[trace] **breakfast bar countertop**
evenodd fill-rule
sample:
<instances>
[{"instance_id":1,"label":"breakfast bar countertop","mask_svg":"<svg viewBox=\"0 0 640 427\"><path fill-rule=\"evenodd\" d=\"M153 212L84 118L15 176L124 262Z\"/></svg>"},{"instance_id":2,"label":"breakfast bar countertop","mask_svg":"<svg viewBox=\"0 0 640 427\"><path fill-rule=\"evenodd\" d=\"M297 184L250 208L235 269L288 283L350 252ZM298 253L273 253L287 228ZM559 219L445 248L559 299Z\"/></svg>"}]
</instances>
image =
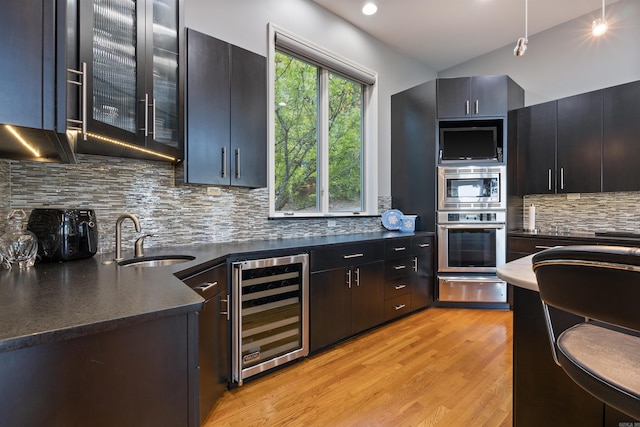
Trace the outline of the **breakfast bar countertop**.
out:
<instances>
[{"instance_id":1,"label":"breakfast bar countertop","mask_svg":"<svg viewBox=\"0 0 640 427\"><path fill-rule=\"evenodd\" d=\"M535 274L532 269L532 260L533 254L507 263L498 267L497 268L497 276L508 283L519 287L538 292L538 287Z\"/></svg>"}]
</instances>

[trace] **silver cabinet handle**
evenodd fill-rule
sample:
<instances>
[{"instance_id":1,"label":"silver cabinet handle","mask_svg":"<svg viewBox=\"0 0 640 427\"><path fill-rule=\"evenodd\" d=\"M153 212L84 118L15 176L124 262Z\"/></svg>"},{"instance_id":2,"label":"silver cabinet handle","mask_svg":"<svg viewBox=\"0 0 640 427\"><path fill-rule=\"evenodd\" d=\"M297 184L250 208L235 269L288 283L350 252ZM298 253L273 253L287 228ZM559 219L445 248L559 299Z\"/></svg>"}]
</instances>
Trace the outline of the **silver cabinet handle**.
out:
<instances>
[{"instance_id":1,"label":"silver cabinet handle","mask_svg":"<svg viewBox=\"0 0 640 427\"><path fill-rule=\"evenodd\" d=\"M468 100L466 100L465 105L465 114L468 115L470 114L470 101Z\"/></svg>"},{"instance_id":2,"label":"silver cabinet handle","mask_svg":"<svg viewBox=\"0 0 640 427\"><path fill-rule=\"evenodd\" d=\"M343 258L346 259L350 259L362 257L365 255L361 253L356 253L358 254L344 255Z\"/></svg>"},{"instance_id":3,"label":"silver cabinet handle","mask_svg":"<svg viewBox=\"0 0 640 427\"><path fill-rule=\"evenodd\" d=\"M413 258L413 268L414 272L417 272L418 270L418 258L417 256Z\"/></svg>"},{"instance_id":4,"label":"silver cabinet handle","mask_svg":"<svg viewBox=\"0 0 640 427\"><path fill-rule=\"evenodd\" d=\"M479 114L479 100L475 100L474 104L474 108L475 114Z\"/></svg>"},{"instance_id":5,"label":"silver cabinet handle","mask_svg":"<svg viewBox=\"0 0 640 427\"><path fill-rule=\"evenodd\" d=\"M395 305L394 308L396 311L399 310L400 310L406 307L406 305L404 304L398 304L400 305Z\"/></svg>"},{"instance_id":6,"label":"silver cabinet handle","mask_svg":"<svg viewBox=\"0 0 640 427\"><path fill-rule=\"evenodd\" d=\"M561 189L564 190L564 170L563 166L560 170L561 174Z\"/></svg>"},{"instance_id":7,"label":"silver cabinet handle","mask_svg":"<svg viewBox=\"0 0 640 427\"><path fill-rule=\"evenodd\" d=\"M214 282L206 282L194 287L194 288L203 292L214 286L215 286L219 283L216 281Z\"/></svg>"},{"instance_id":8,"label":"silver cabinet handle","mask_svg":"<svg viewBox=\"0 0 640 427\"><path fill-rule=\"evenodd\" d=\"M67 72L80 76L80 81L67 79L67 83L81 87L81 110L79 119L67 119L69 129L79 131L83 134L83 139L87 141L87 63L85 61L81 65L81 70L67 69Z\"/></svg>"},{"instance_id":9,"label":"silver cabinet handle","mask_svg":"<svg viewBox=\"0 0 640 427\"><path fill-rule=\"evenodd\" d=\"M396 285L394 286L395 290L399 290L407 287L406 286L405 284L399 284L401 285Z\"/></svg>"},{"instance_id":10,"label":"silver cabinet handle","mask_svg":"<svg viewBox=\"0 0 640 427\"><path fill-rule=\"evenodd\" d=\"M552 189L552 169L548 169L548 190L551 191Z\"/></svg>"},{"instance_id":11,"label":"silver cabinet handle","mask_svg":"<svg viewBox=\"0 0 640 427\"><path fill-rule=\"evenodd\" d=\"M222 178L226 178L227 174L227 160L226 147L223 146L222 149L222 169L221 176Z\"/></svg>"},{"instance_id":12,"label":"silver cabinet handle","mask_svg":"<svg viewBox=\"0 0 640 427\"><path fill-rule=\"evenodd\" d=\"M144 127L139 129L144 131L144 136L147 137L148 135L148 122L149 116L148 112L149 106L149 98L148 93L145 93L145 95L144 99L140 100L140 102L144 102Z\"/></svg>"},{"instance_id":13,"label":"silver cabinet handle","mask_svg":"<svg viewBox=\"0 0 640 427\"><path fill-rule=\"evenodd\" d=\"M356 286L360 287L360 271L359 267L354 271L356 272L355 279Z\"/></svg>"},{"instance_id":14,"label":"silver cabinet handle","mask_svg":"<svg viewBox=\"0 0 640 427\"><path fill-rule=\"evenodd\" d=\"M420 244L419 247L421 248L430 247L430 244L428 243L423 243L425 244Z\"/></svg>"},{"instance_id":15,"label":"silver cabinet handle","mask_svg":"<svg viewBox=\"0 0 640 427\"><path fill-rule=\"evenodd\" d=\"M156 99L155 97L151 100L153 101L151 105L152 111L152 123L151 127L152 129L152 133L151 133L155 140L156 136Z\"/></svg>"},{"instance_id":16,"label":"silver cabinet handle","mask_svg":"<svg viewBox=\"0 0 640 427\"><path fill-rule=\"evenodd\" d=\"M396 247L395 246L394 251L398 252L406 250L406 248L404 247Z\"/></svg>"},{"instance_id":17,"label":"silver cabinet handle","mask_svg":"<svg viewBox=\"0 0 640 427\"><path fill-rule=\"evenodd\" d=\"M348 270L347 271L346 276L347 278L346 283L349 289L351 288L352 272L352 270L350 269Z\"/></svg>"},{"instance_id":18,"label":"silver cabinet handle","mask_svg":"<svg viewBox=\"0 0 640 427\"><path fill-rule=\"evenodd\" d=\"M220 299L220 302L226 304L226 311L223 311L221 306L220 310L220 314L222 315L226 315L226 320L229 321L230 319L229 301L229 297L225 298L227 299Z\"/></svg>"},{"instance_id":19,"label":"silver cabinet handle","mask_svg":"<svg viewBox=\"0 0 640 427\"><path fill-rule=\"evenodd\" d=\"M404 265L398 265L394 266L394 269L397 270L401 270L406 268L406 266Z\"/></svg>"},{"instance_id":20,"label":"silver cabinet handle","mask_svg":"<svg viewBox=\"0 0 640 427\"><path fill-rule=\"evenodd\" d=\"M241 175L240 156L240 148L237 148L235 151L236 163L236 179L240 179Z\"/></svg>"},{"instance_id":21,"label":"silver cabinet handle","mask_svg":"<svg viewBox=\"0 0 640 427\"><path fill-rule=\"evenodd\" d=\"M552 247L552 246L536 245L533 247L536 249L548 249Z\"/></svg>"}]
</instances>

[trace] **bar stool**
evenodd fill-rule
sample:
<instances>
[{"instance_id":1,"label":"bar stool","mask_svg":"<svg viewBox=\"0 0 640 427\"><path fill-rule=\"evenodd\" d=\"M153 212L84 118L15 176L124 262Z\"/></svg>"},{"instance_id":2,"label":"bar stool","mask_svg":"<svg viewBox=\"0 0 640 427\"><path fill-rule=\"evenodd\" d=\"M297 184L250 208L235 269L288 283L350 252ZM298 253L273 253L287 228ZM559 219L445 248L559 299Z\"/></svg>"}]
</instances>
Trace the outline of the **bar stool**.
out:
<instances>
[{"instance_id":1,"label":"bar stool","mask_svg":"<svg viewBox=\"0 0 640 427\"><path fill-rule=\"evenodd\" d=\"M567 246L548 249L533 255L533 267L537 280L554 359L573 381L600 400L634 418L640 420L640 248L605 246ZM549 313L549 306L584 317L584 321L562 332L556 337Z\"/></svg>"}]
</instances>

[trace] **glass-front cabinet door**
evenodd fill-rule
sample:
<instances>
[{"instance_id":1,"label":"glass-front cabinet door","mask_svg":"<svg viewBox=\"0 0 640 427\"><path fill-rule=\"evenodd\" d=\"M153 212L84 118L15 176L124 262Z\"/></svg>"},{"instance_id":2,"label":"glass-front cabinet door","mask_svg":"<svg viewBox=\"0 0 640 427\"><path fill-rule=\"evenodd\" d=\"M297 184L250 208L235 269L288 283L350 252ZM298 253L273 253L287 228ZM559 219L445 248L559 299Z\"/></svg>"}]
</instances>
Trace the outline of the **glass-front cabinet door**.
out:
<instances>
[{"instance_id":1,"label":"glass-front cabinet door","mask_svg":"<svg viewBox=\"0 0 640 427\"><path fill-rule=\"evenodd\" d=\"M178 105L179 101L178 93L179 71L179 40L178 36L179 26L179 0L156 0L151 2L153 19L151 37L153 73L152 79L153 105L152 133L155 141L178 149L179 123Z\"/></svg>"},{"instance_id":2,"label":"glass-front cabinet door","mask_svg":"<svg viewBox=\"0 0 640 427\"><path fill-rule=\"evenodd\" d=\"M180 43L182 0L93 0L79 3L79 34L80 51L79 68L86 66L86 138L79 138L78 152L133 157L154 158L177 161L180 138L179 107L179 50Z\"/></svg>"}]
</instances>

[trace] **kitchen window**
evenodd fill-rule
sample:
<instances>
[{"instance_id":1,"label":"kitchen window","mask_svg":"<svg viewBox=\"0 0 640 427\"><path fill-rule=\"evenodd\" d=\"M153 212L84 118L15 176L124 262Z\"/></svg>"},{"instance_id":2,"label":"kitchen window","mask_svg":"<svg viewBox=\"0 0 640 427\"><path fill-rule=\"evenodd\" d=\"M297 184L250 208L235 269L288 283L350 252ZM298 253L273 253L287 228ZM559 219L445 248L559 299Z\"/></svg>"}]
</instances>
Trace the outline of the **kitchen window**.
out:
<instances>
[{"instance_id":1,"label":"kitchen window","mask_svg":"<svg viewBox=\"0 0 640 427\"><path fill-rule=\"evenodd\" d=\"M270 132L270 216L277 217L348 216L377 214L377 178L374 172L377 160L376 121L376 75L302 39L270 26L272 41L270 72L271 127Z\"/></svg>"}]
</instances>

